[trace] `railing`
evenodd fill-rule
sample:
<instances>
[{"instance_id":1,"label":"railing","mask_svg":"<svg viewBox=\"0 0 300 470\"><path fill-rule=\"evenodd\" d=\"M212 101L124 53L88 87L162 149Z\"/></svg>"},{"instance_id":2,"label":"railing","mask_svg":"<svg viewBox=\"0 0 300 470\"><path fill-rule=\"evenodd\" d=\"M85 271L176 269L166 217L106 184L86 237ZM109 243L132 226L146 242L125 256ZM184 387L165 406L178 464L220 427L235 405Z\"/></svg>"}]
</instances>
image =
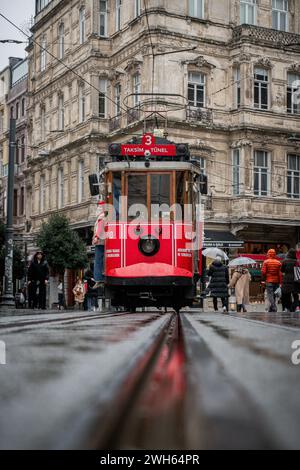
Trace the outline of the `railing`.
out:
<instances>
[{"instance_id":1,"label":"railing","mask_svg":"<svg viewBox=\"0 0 300 470\"><path fill-rule=\"evenodd\" d=\"M201 108L197 108L188 106L186 110L186 117L188 121L193 122L200 122L206 124L211 124L213 120L212 110L211 109Z\"/></svg>"},{"instance_id":2,"label":"railing","mask_svg":"<svg viewBox=\"0 0 300 470\"><path fill-rule=\"evenodd\" d=\"M120 128L121 126L121 114L110 119L109 124L109 131L111 132L115 130Z\"/></svg>"},{"instance_id":3,"label":"railing","mask_svg":"<svg viewBox=\"0 0 300 470\"><path fill-rule=\"evenodd\" d=\"M139 107L135 107L137 108L129 109L124 113L115 116L109 120L109 131L111 132L120 128L123 126L129 125L133 123L141 120L141 111Z\"/></svg>"},{"instance_id":4,"label":"railing","mask_svg":"<svg viewBox=\"0 0 300 470\"><path fill-rule=\"evenodd\" d=\"M128 125L132 123L140 120L141 112L140 108L138 106L137 108L131 109L130 108L127 112L127 123Z\"/></svg>"},{"instance_id":5,"label":"railing","mask_svg":"<svg viewBox=\"0 0 300 470\"><path fill-rule=\"evenodd\" d=\"M300 35L298 34L275 30L273 29L244 24L237 27L233 29L233 36L232 38L233 42L237 42L241 40L249 40L256 43L266 43L275 45L280 46L296 44L294 45L300 45Z\"/></svg>"}]
</instances>

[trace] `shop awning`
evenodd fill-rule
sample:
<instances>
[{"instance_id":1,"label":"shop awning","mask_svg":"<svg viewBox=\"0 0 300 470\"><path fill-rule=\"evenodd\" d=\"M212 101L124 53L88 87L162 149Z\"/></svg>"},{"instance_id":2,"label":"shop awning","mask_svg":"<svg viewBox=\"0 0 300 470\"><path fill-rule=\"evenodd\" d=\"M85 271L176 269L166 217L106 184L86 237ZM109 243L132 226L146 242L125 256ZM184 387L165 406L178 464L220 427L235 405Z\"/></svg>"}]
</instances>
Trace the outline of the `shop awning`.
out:
<instances>
[{"instance_id":1,"label":"shop awning","mask_svg":"<svg viewBox=\"0 0 300 470\"><path fill-rule=\"evenodd\" d=\"M205 230L204 242L203 244L204 248L214 247L225 248L243 248L244 242L235 237L231 232L227 231L215 231Z\"/></svg>"}]
</instances>

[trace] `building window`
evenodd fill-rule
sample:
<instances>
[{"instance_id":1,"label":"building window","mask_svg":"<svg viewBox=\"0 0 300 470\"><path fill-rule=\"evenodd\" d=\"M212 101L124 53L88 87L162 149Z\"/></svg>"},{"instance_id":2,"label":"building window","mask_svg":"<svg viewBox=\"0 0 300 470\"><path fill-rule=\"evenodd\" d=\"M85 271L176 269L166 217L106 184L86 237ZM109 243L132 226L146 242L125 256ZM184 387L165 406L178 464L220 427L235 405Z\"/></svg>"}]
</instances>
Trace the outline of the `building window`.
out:
<instances>
[{"instance_id":1,"label":"building window","mask_svg":"<svg viewBox=\"0 0 300 470\"><path fill-rule=\"evenodd\" d=\"M49 4L52 0L36 0L36 13L38 13Z\"/></svg>"},{"instance_id":2,"label":"building window","mask_svg":"<svg viewBox=\"0 0 300 470\"><path fill-rule=\"evenodd\" d=\"M100 0L100 22L99 20L100 28L100 36L102 37L106 37L107 35L107 18L108 14L107 9L108 9L107 4L107 0Z\"/></svg>"},{"instance_id":3,"label":"building window","mask_svg":"<svg viewBox=\"0 0 300 470\"><path fill-rule=\"evenodd\" d=\"M45 140L46 130L46 112L45 107L42 107L41 110L41 140L43 141Z\"/></svg>"},{"instance_id":4,"label":"building window","mask_svg":"<svg viewBox=\"0 0 300 470\"><path fill-rule=\"evenodd\" d=\"M292 154L288 156L288 165L287 188L287 194L289 198L293 198L298 199L300 198L300 155L296 155Z\"/></svg>"},{"instance_id":5,"label":"building window","mask_svg":"<svg viewBox=\"0 0 300 470\"><path fill-rule=\"evenodd\" d=\"M268 108L269 79L268 75L268 71L264 69L256 67L254 71L254 107L263 110L267 110Z\"/></svg>"},{"instance_id":6,"label":"building window","mask_svg":"<svg viewBox=\"0 0 300 470\"><path fill-rule=\"evenodd\" d=\"M84 195L84 162L82 161L79 162L78 173L78 201L79 203L83 201Z\"/></svg>"},{"instance_id":7,"label":"building window","mask_svg":"<svg viewBox=\"0 0 300 470\"><path fill-rule=\"evenodd\" d=\"M198 18L203 19L204 17L204 0L189 0L189 16Z\"/></svg>"},{"instance_id":8,"label":"building window","mask_svg":"<svg viewBox=\"0 0 300 470\"><path fill-rule=\"evenodd\" d=\"M240 67L236 67L234 70L234 86L235 94L234 98L235 102L235 107L238 108L240 107L241 103L241 82L240 71Z\"/></svg>"},{"instance_id":9,"label":"building window","mask_svg":"<svg viewBox=\"0 0 300 470\"><path fill-rule=\"evenodd\" d=\"M119 31L121 28L121 16L122 0L116 0L116 31Z\"/></svg>"},{"instance_id":10,"label":"building window","mask_svg":"<svg viewBox=\"0 0 300 470\"><path fill-rule=\"evenodd\" d=\"M233 175L232 173L233 189L233 195L239 195L240 193L240 150L238 149L234 149L232 153L232 167Z\"/></svg>"},{"instance_id":11,"label":"building window","mask_svg":"<svg viewBox=\"0 0 300 470\"><path fill-rule=\"evenodd\" d=\"M205 75L201 73L190 72L188 76L188 97L189 105L193 107L202 108L205 106Z\"/></svg>"},{"instance_id":12,"label":"building window","mask_svg":"<svg viewBox=\"0 0 300 470\"><path fill-rule=\"evenodd\" d=\"M256 23L256 0L241 0L240 3L240 20L241 24L248 24L255 25Z\"/></svg>"},{"instance_id":13,"label":"building window","mask_svg":"<svg viewBox=\"0 0 300 470\"><path fill-rule=\"evenodd\" d=\"M22 136L21 141L21 163L24 163L25 159L25 138L26 137Z\"/></svg>"},{"instance_id":14,"label":"building window","mask_svg":"<svg viewBox=\"0 0 300 470\"><path fill-rule=\"evenodd\" d=\"M99 117L102 118L106 118L107 114L106 96L107 90L107 80L102 78L100 78L99 83L99 91L100 89L99 98Z\"/></svg>"},{"instance_id":15,"label":"building window","mask_svg":"<svg viewBox=\"0 0 300 470\"><path fill-rule=\"evenodd\" d=\"M287 112L293 114L300 114L300 74L288 73L287 97Z\"/></svg>"},{"instance_id":16,"label":"building window","mask_svg":"<svg viewBox=\"0 0 300 470\"><path fill-rule=\"evenodd\" d=\"M267 196L269 192L269 157L268 152L264 151L255 151L254 156L254 194L258 196Z\"/></svg>"},{"instance_id":17,"label":"building window","mask_svg":"<svg viewBox=\"0 0 300 470\"><path fill-rule=\"evenodd\" d=\"M46 68L46 46L47 48L46 39L44 36L41 41L40 56L40 68L41 72L45 70Z\"/></svg>"},{"instance_id":18,"label":"building window","mask_svg":"<svg viewBox=\"0 0 300 470\"><path fill-rule=\"evenodd\" d=\"M59 118L58 121L58 129L60 130L64 130L64 96L62 95L59 96L58 109Z\"/></svg>"},{"instance_id":19,"label":"building window","mask_svg":"<svg viewBox=\"0 0 300 470\"><path fill-rule=\"evenodd\" d=\"M121 113L121 85L119 82L115 87L115 107L116 115L120 115Z\"/></svg>"},{"instance_id":20,"label":"building window","mask_svg":"<svg viewBox=\"0 0 300 470\"><path fill-rule=\"evenodd\" d=\"M135 0L135 18L139 16L140 16L141 12L141 0Z\"/></svg>"},{"instance_id":21,"label":"building window","mask_svg":"<svg viewBox=\"0 0 300 470\"><path fill-rule=\"evenodd\" d=\"M85 41L85 9L83 6L79 11L79 30L80 40L80 44L83 44Z\"/></svg>"},{"instance_id":22,"label":"building window","mask_svg":"<svg viewBox=\"0 0 300 470\"><path fill-rule=\"evenodd\" d=\"M0 111L0 131L1 133L4 132L4 111Z\"/></svg>"},{"instance_id":23,"label":"building window","mask_svg":"<svg viewBox=\"0 0 300 470\"><path fill-rule=\"evenodd\" d=\"M134 106L137 106L140 102L141 84L141 77L140 73L136 73L133 77L133 98Z\"/></svg>"},{"instance_id":24,"label":"building window","mask_svg":"<svg viewBox=\"0 0 300 470\"><path fill-rule=\"evenodd\" d=\"M84 85L80 85L79 88L79 122L81 123L85 121L85 94Z\"/></svg>"},{"instance_id":25,"label":"building window","mask_svg":"<svg viewBox=\"0 0 300 470\"><path fill-rule=\"evenodd\" d=\"M60 209L63 207L64 203L64 172L62 168L61 167L58 171L58 209Z\"/></svg>"},{"instance_id":26,"label":"building window","mask_svg":"<svg viewBox=\"0 0 300 470\"><path fill-rule=\"evenodd\" d=\"M17 189L14 189L14 203L13 212L13 216L16 217L18 216L18 193Z\"/></svg>"},{"instance_id":27,"label":"building window","mask_svg":"<svg viewBox=\"0 0 300 470\"><path fill-rule=\"evenodd\" d=\"M22 118L25 114L25 98L23 98L21 104L21 110Z\"/></svg>"},{"instance_id":28,"label":"building window","mask_svg":"<svg viewBox=\"0 0 300 470\"><path fill-rule=\"evenodd\" d=\"M25 203L25 192L24 187L21 187L20 197L19 212L20 215L24 215Z\"/></svg>"},{"instance_id":29,"label":"building window","mask_svg":"<svg viewBox=\"0 0 300 470\"><path fill-rule=\"evenodd\" d=\"M62 59L64 58L65 46L65 38L64 25L62 22L59 26L59 58Z\"/></svg>"},{"instance_id":30,"label":"building window","mask_svg":"<svg viewBox=\"0 0 300 470\"><path fill-rule=\"evenodd\" d=\"M45 177L43 174L40 178L40 213L43 213L45 210L46 193L45 188Z\"/></svg>"},{"instance_id":31,"label":"building window","mask_svg":"<svg viewBox=\"0 0 300 470\"><path fill-rule=\"evenodd\" d=\"M276 29L282 31L288 31L288 0L272 0L272 25L273 29Z\"/></svg>"},{"instance_id":32,"label":"building window","mask_svg":"<svg viewBox=\"0 0 300 470\"><path fill-rule=\"evenodd\" d=\"M18 166L19 162L19 158L20 146L20 142L18 138L16 141L16 144L15 149L16 147L15 156L15 162Z\"/></svg>"}]
</instances>

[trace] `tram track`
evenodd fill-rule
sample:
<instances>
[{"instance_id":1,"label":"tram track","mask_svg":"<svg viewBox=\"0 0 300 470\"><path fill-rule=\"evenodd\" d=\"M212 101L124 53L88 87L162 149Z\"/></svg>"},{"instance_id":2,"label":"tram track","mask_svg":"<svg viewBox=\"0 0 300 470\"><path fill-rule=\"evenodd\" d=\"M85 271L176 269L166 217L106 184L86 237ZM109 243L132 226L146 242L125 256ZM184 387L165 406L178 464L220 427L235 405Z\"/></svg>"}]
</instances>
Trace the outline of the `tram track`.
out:
<instances>
[{"instance_id":1,"label":"tram track","mask_svg":"<svg viewBox=\"0 0 300 470\"><path fill-rule=\"evenodd\" d=\"M79 316L78 315L70 317L41 319L33 321L32 320L24 321L18 321L2 324L0 322L0 330L8 330L17 328L22 327L20 328L31 326L42 326L48 324L56 324L56 323L60 324L79 323L87 320L91 320L105 318L126 316L131 313L127 312L118 312L114 313L109 312L102 314L96 314L94 313L89 315Z\"/></svg>"},{"instance_id":2,"label":"tram track","mask_svg":"<svg viewBox=\"0 0 300 470\"><path fill-rule=\"evenodd\" d=\"M215 358L184 315L178 315L174 313L142 357L136 363L104 412L100 413L83 447L91 449L196 449L238 448L268 449L277 447L263 424L258 412L245 390L230 381Z\"/></svg>"}]
</instances>

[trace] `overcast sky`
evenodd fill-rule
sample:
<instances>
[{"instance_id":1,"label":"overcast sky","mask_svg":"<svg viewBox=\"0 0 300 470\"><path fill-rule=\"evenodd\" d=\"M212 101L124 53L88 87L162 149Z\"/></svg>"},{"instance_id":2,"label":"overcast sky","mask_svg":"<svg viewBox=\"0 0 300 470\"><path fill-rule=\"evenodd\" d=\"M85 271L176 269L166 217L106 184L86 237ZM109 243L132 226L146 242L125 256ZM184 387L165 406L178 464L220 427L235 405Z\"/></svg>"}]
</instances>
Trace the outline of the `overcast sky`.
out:
<instances>
[{"instance_id":1,"label":"overcast sky","mask_svg":"<svg viewBox=\"0 0 300 470\"><path fill-rule=\"evenodd\" d=\"M30 18L35 14L35 0L0 0L0 13L2 13L18 26L22 29L26 29L26 24L30 23ZM26 54L25 50L26 44L17 45L13 44L4 44L0 43L0 71L8 65L8 58L11 56L24 58ZM26 41L26 37L23 35L0 16L0 39L13 39Z\"/></svg>"}]
</instances>

